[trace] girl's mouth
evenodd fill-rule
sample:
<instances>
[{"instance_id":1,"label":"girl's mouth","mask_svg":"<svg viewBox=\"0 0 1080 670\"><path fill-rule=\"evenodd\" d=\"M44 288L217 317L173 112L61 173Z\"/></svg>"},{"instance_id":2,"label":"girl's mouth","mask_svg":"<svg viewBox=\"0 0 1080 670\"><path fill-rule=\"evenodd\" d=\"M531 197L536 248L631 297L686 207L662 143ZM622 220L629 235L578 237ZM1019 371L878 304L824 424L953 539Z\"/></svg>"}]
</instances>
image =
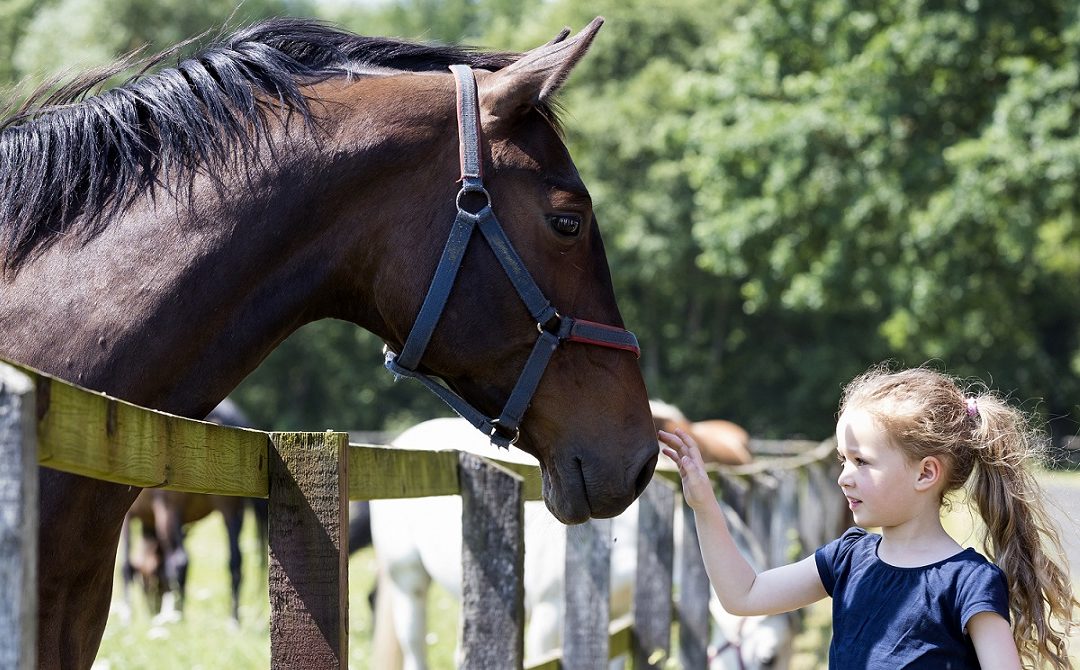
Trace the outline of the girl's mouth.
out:
<instances>
[{"instance_id":1,"label":"girl's mouth","mask_svg":"<svg viewBox=\"0 0 1080 670\"><path fill-rule=\"evenodd\" d=\"M862 502L861 500L853 498L849 496L847 498L849 508L852 510L856 509Z\"/></svg>"}]
</instances>

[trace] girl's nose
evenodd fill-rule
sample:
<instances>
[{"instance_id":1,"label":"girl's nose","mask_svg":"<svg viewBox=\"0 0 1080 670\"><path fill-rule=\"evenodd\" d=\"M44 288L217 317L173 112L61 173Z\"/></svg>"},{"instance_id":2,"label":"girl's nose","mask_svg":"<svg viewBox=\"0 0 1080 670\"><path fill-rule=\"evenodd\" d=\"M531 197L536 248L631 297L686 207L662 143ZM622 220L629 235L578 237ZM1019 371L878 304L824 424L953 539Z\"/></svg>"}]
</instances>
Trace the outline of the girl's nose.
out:
<instances>
[{"instance_id":1,"label":"girl's nose","mask_svg":"<svg viewBox=\"0 0 1080 670\"><path fill-rule=\"evenodd\" d=\"M837 482L841 488L845 488L851 485L851 478L850 471L846 464L841 464L841 471L838 477Z\"/></svg>"}]
</instances>

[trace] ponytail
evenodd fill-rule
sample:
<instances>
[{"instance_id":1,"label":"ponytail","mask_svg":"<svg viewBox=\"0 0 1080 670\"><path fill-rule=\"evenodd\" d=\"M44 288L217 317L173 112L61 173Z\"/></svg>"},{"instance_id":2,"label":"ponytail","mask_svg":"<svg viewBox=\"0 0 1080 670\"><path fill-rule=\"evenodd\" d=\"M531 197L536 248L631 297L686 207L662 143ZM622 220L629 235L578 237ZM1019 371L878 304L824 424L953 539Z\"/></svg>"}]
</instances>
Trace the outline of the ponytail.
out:
<instances>
[{"instance_id":1,"label":"ponytail","mask_svg":"<svg viewBox=\"0 0 1080 670\"><path fill-rule=\"evenodd\" d=\"M982 544L983 550L1003 571L1008 578L1013 635L1022 659L1037 667L1045 663L1056 669L1072 669L1066 646L1075 607L1080 605L1072 593L1067 566L1058 533L1043 503L1044 495L1030 468L1045 451L1045 443L1028 425L1022 413L994 395L985 393L966 401L966 414L972 426L970 445L975 456L973 476L969 480L969 495L975 503L986 526Z\"/></svg>"}]
</instances>

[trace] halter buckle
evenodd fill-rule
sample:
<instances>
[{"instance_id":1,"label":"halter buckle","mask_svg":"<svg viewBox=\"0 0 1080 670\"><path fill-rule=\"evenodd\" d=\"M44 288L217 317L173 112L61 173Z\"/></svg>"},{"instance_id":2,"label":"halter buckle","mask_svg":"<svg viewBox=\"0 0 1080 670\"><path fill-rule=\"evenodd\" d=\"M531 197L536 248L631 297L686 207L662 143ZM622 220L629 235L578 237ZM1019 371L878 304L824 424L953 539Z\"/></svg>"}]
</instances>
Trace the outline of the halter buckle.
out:
<instances>
[{"instance_id":1,"label":"halter buckle","mask_svg":"<svg viewBox=\"0 0 1080 670\"><path fill-rule=\"evenodd\" d=\"M488 435L488 437L493 439L501 426L499 419L497 418L490 421L492 428ZM513 437L508 441L508 446L512 446L516 444L520 437L520 427L514 427Z\"/></svg>"}]
</instances>

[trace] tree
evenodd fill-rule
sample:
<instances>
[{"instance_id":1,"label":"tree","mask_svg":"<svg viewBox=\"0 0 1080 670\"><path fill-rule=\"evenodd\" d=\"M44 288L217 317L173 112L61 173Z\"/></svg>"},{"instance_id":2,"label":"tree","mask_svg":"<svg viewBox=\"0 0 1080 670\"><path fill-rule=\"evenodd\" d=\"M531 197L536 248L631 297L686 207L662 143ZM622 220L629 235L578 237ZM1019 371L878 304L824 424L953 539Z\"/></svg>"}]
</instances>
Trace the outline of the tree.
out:
<instances>
[{"instance_id":1,"label":"tree","mask_svg":"<svg viewBox=\"0 0 1080 670\"><path fill-rule=\"evenodd\" d=\"M579 28L598 13L609 19L588 57L576 68L564 91L567 142L594 200L624 318L640 337L649 392L679 405L693 418L725 417L745 423L755 435L829 435L841 384L874 362L891 357L910 365L932 360L954 373L981 377L1041 411L1062 418L1075 411L1080 384L1080 233L1077 222L1080 10L1063 0L1032 4L839 0L750 0L645 2L542 0L406 0L346 9L284 0L245 2L243 20L272 12L319 12L360 32L525 50L550 39L563 25ZM376 338L341 323L307 326L282 346L238 392L265 426L380 428L445 410L413 385L395 386L380 368ZM59 51L117 54L152 40L158 47L224 23L233 4L217 0L121 0L12 1L0 14L0 29L18 37L18 68L0 54L0 74L29 72ZM54 45L65 18L80 10L88 19L85 38L68 28L63 45ZM1066 417L1055 423L1059 431L1076 432Z\"/></svg>"},{"instance_id":2,"label":"tree","mask_svg":"<svg viewBox=\"0 0 1080 670\"><path fill-rule=\"evenodd\" d=\"M1052 414L1064 414L1075 400L1076 356L1075 282L1062 284L1068 265L1047 266L1047 238L1076 245L1076 192L1070 177L1080 153L1059 139L1075 135L1075 22L1065 3L1043 3L1031 11L996 2L967 9L900 2L874 3L805 3L785 12L774 3L754 4L708 54L710 66L693 72L685 87L696 164L694 236L702 247L701 264L713 273L738 284L747 336L736 357L753 361L744 371L752 401L793 396L808 403L793 414L788 403L756 412L792 430L824 434L839 384L872 361L892 356L910 365L937 358L954 373L992 378L995 385L1025 398L1046 397ZM778 331L801 330L800 344L783 335L781 351L769 344ZM1016 111L1044 121L1030 128Z\"/></svg>"},{"instance_id":3,"label":"tree","mask_svg":"<svg viewBox=\"0 0 1080 670\"><path fill-rule=\"evenodd\" d=\"M10 50L0 48L0 82L12 83L24 78L39 82L56 73L105 64L124 54L142 49L154 53L201 34L216 35L226 25L234 26L260 18L282 14L306 15L313 11L312 4L306 0L248 0L239 4L229 0L56 0L44 2L11 0L11 5L0 8L0 26L10 25Z\"/></svg>"}]
</instances>

